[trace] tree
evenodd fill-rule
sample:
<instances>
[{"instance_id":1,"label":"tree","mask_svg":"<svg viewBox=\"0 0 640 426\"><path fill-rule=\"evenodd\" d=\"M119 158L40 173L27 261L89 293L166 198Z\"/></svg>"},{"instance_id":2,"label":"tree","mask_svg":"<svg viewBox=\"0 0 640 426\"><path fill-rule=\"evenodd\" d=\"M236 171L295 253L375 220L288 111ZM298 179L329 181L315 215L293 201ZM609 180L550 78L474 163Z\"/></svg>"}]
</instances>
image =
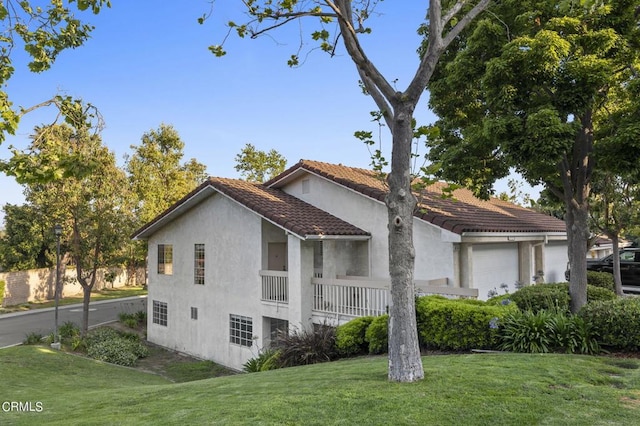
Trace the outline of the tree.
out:
<instances>
[{"instance_id":1,"label":"tree","mask_svg":"<svg viewBox=\"0 0 640 426\"><path fill-rule=\"evenodd\" d=\"M0 22L2 26L2 37L0 37L0 94L0 143L7 134L14 134L21 116L36 107L48 105L56 105L62 114L74 101L67 97L58 96L35 107L15 110L5 90L15 70L12 61L13 49L22 46L32 60L28 65L30 72L38 73L49 69L62 51L79 47L89 38L93 27L80 21L74 14L72 8L61 1L52 1L44 7L40 2L24 0L7 0L0 3ZM94 14L99 13L103 6L110 7L110 0L68 0L69 5L75 2L75 9L82 11L90 10Z\"/></svg>"},{"instance_id":2,"label":"tree","mask_svg":"<svg viewBox=\"0 0 640 426\"><path fill-rule=\"evenodd\" d=\"M51 228L47 226L47 222L36 208L30 204L18 205L6 204L3 209L5 213L5 232L0 238L0 269L15 271L51 267L54 263L51 247L55 244L55 239L51 233Z\"/></svg>"},{"instance_id":3,"label":"tree","mask_svg":"<svg viewBox=\"0 0 640 426\"><path fill-rule=\"evenodd\" d=\"M597 145L605 151L606 139L597 137L599 125L613 118L609 105L635 84L640 42L637 17L638 1L565 0L560 2L543 0L519 1L507 0L498 3L455 42L438 66L430 85L430 104L439 117L440 136L430 141L430 157L440 168L440 177L472 185L476 193L487 196L495 179L506 175L512 166L532 185L541 183L564 203L569 257L572 272L570 280L571 310L576 313L586 302L586 254L589 237L589 198L595 165L604 170L612 170L614 155L596 155ZM625 152L630 164L638 165L638 139L613 137L619 143L616 150ZM615 132L632 135L632 126L618 119Z\"/></svg>"},{"instance_id":4,"label":"tree","mask_svg":"<svg viewBox=\"0 0 640 426\"><path fill-rule=\"evenodd\" d=\"M318 43L321 50L333 54L340 41L356 66L363 88L372 98L392 135L391 171L387 179L389 191L385 201L388 209L389 233L389 271L391 279L391 299L389 330L389 379L393 381L409 382L422 379L424 375L417 336L414 299L415 293L413 280L415 256L413 241L413 215L417 204L411 189L412 178L411 174L412 144L414 133L413 113L441 55L466 26L488 5L490 0L446 2L444 11L440 0L430 0L427 13L428 45L412 80L404 91L398 90L378 69L370 60L360 42L360 38L372 30L363 25L371 17L378 2L370 0L324 0L300 2L296 0L262 1L244 1L251 20L240 25L229 21L229 31L235 31L240 37L249 36L253 38L274 30L287 23L307 18L313 19L320 26L309 36ZM216 56L223 56L225 52L222 45L214 45L209 48ZM292 55L289 64L293 66L299 63L297 53ZM333 22L334 34L329 33Z\"/></svg>"},{"instance_id":5,"label":"tree","mask_svg":"<svg viewBox=\"0 0 640 426\"><path fill-rule=\"evenodd\" d=\"M9 171L19 183L26 185L25 195L28 203L44 213L51 221L46 225L50 230L55 222L63 226L62 242L67 251L62 257L69 257L74 265L77 279L83 290L83 318L81 328L83 337L88 329L88 317L91 292L94 287L99 269L113 265L118 260L132 230L131 197L127 190L126 175L116 165L114 154L104 147L98 135L92 135L84 128L73 128L64 124L37 128L30 145L25 152L15 151L10 163L13 168ZM50 174L45 171L55 171Z\"/></svg>"},{"instance_id":6,"label":"tree","mask_svg":"<svg viewBox=\"0 0 640 426\"><path fill-rule=\"evenodd\" d=\"M606 172L595 174L593 189L590 202L590 219L593 227L611 239L613 248L613 274L615 286L615 290L618 295L623 296L620 266L619 237L629 228L638 222L640 204L640 189L636 183L632 183L629 179Z\"/></svg>"},{"instance_id":7,"label":"tree","mask_svg":"<svg viewBox=\"0 0 640 426\"><path fill-rule=\"evenodd\" d=\"M240 172L243 177L248 181L261 183L276 176L284 171L287 161L280 153L273 149L268 152L258 150L251 144L247 144L235 158L236 164L235 169Z\"/></svg>"},{"instance_id":8,"label":"tree","mask_svg":"<svg viewBox=\"0 0 640 426\"><path fill-rule=\"evenodd\" d=\"M139 226L150 221L196 187L206 179L206 166L192 159L182 165L184 143L176 130L170 125L161 124L157 130L151 130L143 135L139 146L131 146L133 154L126 158L126 169L131 187L137 199L136 212Z\"/></svg>"}]
</instances>

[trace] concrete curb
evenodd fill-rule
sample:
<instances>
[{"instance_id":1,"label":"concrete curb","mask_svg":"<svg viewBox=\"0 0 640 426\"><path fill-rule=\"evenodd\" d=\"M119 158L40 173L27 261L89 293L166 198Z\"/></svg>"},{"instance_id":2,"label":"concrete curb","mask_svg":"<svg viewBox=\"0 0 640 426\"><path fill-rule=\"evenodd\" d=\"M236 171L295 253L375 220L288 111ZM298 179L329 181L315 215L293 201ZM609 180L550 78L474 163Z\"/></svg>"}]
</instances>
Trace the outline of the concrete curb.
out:
<instances>
[{"instance_id":1,"label":"concrete curb","mask_svg":"<svg viewBox=\"0 0 640 426\"><path fill-rule=\"evenodd\" d=\"M55 310L55 306L50 308L36 309L12 313L4 314L0 314L0 321L4 318L8 318L36 313L45 312L50 312ZM106 303L113 302L117 300L121 301L146 299L148 295L143 295L141 296L135 296L122 298L118 298L105 300L99 300L94 302L90 302L90 306L94 305L98 305ZM69 309L73 309L82 308L83 304L79 303L80 304L65 305L57 307L60 310Z\"/></svg>"}]
</instances>

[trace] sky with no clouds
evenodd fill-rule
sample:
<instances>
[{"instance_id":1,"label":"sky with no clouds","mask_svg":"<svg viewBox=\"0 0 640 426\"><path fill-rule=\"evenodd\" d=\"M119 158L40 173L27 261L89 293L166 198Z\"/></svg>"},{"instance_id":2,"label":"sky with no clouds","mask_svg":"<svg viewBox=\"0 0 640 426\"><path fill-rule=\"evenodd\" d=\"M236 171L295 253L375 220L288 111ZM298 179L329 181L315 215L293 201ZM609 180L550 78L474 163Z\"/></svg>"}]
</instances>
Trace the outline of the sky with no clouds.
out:
<instances>
[{"instance_id":1,"label":"sky with no clouds","mask_svg":"<svg viewBox=\"0 0 640 426\"><path fill-rule=\"evenodd\" d=\"M226 44L227 56L215 58L206 47L221 42L226 32L225 23L231 20L242 23L242 3L238 0L217 0L213 5L207 0L160 1L154 0L112 0L112 7L97 15L83 14L83 18L96 27L91 39L78 49L62 53L51 70L38 74L28 73L25 56L15 58L16 72L6 88L15 106L30 107L59 93L82 98L100 109L106 126L102 132L103 143L114 151L121 166L132 145L138 145L143 134L163 123L173 125L185 143L185 159L194 158L206 165L211 176L236 177L234 157L247 142L263 150L275 149L287 158L289 167L302 158L367 168L370 161L367 147L352 136L355 130L378 131L368 112L376 109L372 100L361 93L355 67L342 48L333 59L323 52L316 50L301 58L303 65L295 69L288 67L285 61L300 47L299 33L316 29L311 21L288 25L273 33L255 40L230 37ZM418 57L416 51L421 39L415 32L426 13L427 1L388 2L382 2L370 22L373 32L363 43L371 59L388 79L403 91L417 69ZM34 126L54 121L55 110L40 110L24 117L16 135L0 145L0 158L9 159L11 145L21 149L27 146ZM0 205L23 203L22 189L12 178L0 175ZM416 117L419 124L430 124L436 118L428 111L426 95L418 106ZM212 14L204 25L198 25L197 19L211 10ZM384 129L381 140L388 151L390 134Z\"/></svg>"}]
</instances>

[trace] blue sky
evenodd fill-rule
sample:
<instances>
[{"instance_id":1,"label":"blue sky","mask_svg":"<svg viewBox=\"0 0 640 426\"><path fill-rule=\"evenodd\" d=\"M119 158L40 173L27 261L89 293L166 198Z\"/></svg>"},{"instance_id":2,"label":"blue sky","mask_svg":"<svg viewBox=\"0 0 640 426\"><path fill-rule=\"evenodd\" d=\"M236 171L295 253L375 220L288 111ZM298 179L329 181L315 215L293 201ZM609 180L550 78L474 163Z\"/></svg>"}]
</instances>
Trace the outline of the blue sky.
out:
<instances>
[{"instance_id":1,"label":"blue sky","mask_svg":"<svg viewBox=\"0 0 640 426\"><path fill-rule=\"evenodd\" d=\"M234 157L247 142L262 150L277 149L292 165L302 158L368 168L370 160L366 146L352 137L355 130L377 130L368 113L376 108L373 101L360 92L356 68L342 49L333 59L319 51L312 51L301 68L291 69L285 63L300 44L299 32L313 29L312 20L287 26L269 36L254 40L230 37L226 45L227 55L217 59L207 49L208 45L220 43L226 32L225 21L242 22L241 0L218 0L213 6L213 13L204 25L197 24L197 18L208 12L211 4L205 0L186 0L179 2L161 2L149 0L112 0L112 7L95 16L88 14L83 17L97 28L83 47L62 54L51 70L38 75L27 71L25 58L16 58L16 72L7 89L15 106L29 107L60 93L82 98L98 107L106 123L102 136L103 143L115 152L120 164L132 145L138 145L143 134L163 123L174 125L185 144L185 159L194 158L206 165L211 176L239 177L234 168ZM363 43L371 59L390 80L397 80L398 89L406 88L418 64L416 50L420 41L416 31L426 12L426 2L381 2L380 15L371 18L370 25L374 31ZM22 121L16 136L8 138L0 147L0 158L9 158L9 145L25 148L34 126L53 121L56 111L44 110L27 115ZM22 189L12 178L0 174L0 205L23 203ZM428 111L426 95L418 106L416 117L421 125L431 122L436 118ZM390 134L385 130L383 137L384 147L390 148Z\"/></svg>"}]
</instances>

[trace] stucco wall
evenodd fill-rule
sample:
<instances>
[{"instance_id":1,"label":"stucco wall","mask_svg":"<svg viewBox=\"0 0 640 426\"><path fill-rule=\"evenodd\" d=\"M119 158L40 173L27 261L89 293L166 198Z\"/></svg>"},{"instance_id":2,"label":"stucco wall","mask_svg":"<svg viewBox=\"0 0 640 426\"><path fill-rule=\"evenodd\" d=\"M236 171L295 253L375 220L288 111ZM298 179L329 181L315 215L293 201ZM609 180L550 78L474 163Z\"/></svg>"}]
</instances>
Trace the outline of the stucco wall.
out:
<instances>
[{"instance_id":1,"label":"stucco wall","mask_svg":"<svg viewBox=\"0 0 640 426\"><path fill-rule=\"evenodd\" d=\"M310 174L291 182L282 190L371 233L370 248L369 252L370 276L377 278L384 278L389 276L388 267L388 219L386 206L380 202L369 198L317 176ZM414 243L416 250L416 261L415 278L419 280L446 278L453 280L454 271L453 264L453 247L452 242L461 240L459 236L420 220L414 220ZM309 180L308 193L303 193L303 187L302 182L305 178Z\"/></svg>"},{"instance_id":2,"label":"stucco wall","mask_svg":"<svg viewBox=\"0 0 640 426\"><path fill-rule=\"evenodd\" d=\"M262 318L257 315L260 311L260 280L259 271L262 267L261 232L261 218L230 199L220 195L216 195L209 198L153 235L149 241L149 258L148 337L150 341L172 349L215 361L233 368L241 369L244 362L257 354L257 347L250 348L230 343L229 338L229 314L235 314L252 318L254 335L262 342ZM173 244L174 275L158 275L157 270L157 244ZM205 244L205 285L194 284L194 244ZM154 299L168 304L168 326L160 326L152 322ZM198 320L191 320L191 307L198 308Z\"/></svg>"},{"instance_id":3,"label":"stucco wall","mask_svg":"<svg viewBox=\"0 0 640 426\"><path fill-rule=\"evenodd\" d=\"M567 246L566 242L552 241L545 246L544 257L545 270L544 281L549 283L556 282L564 282L566 281L564 273L567 267L568 257Z\"/></svg>"},{"instance_id":4,"label":"stucco wall","mask_svg":"<svg viewBox=\"0 0 640 426\"><path fill-rule=\"evenodd\" d=\"M504 294L506 290L500 287L505 284L509 293L513 293L516 289L515 284L519 277L518 243L495 243L493 244L473 244L473 286L479 290L478 299L486 300L490 291L494 289L499 294Z\"/></svg>"}]
</instances>

